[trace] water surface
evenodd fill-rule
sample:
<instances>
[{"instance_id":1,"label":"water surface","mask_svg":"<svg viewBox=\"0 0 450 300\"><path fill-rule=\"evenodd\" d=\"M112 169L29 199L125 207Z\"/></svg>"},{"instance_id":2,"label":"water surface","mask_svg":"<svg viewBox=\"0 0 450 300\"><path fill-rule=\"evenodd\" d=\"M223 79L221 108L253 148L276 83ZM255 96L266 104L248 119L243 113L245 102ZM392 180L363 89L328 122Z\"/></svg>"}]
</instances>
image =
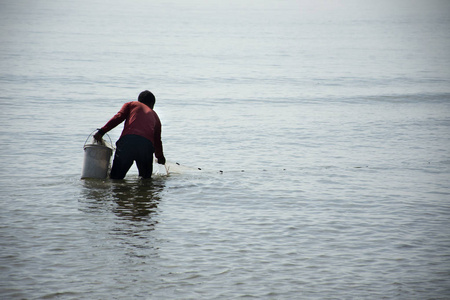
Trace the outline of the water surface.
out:
<instances>
[{"instance_id":1,"label":"water surface","mask_svg":"<svg viewBox=\"0 0 450 300\"><path fill-rule=\"evenodd\" d=\"M0 115L2 145L0 149L0 296L6 299L219 299L247 298L264 299L448 299L450 295L450 210L449 197L450 151L450 61L447 53L450 43L449 5L444 1L383 1L374 3L351 1L285 1L173 2L117 1L106 4L96 1L61 2L47 1L17 1L0 4ZM163 123L163 140L170 175L157 175L150 181L140 180L134 166L124 181L80 180L84 142L92 131L106 123L125 101L132 101L142 89L151 89L157 97L156 109ZM121 125L109 133L114 141L120 136Z\"/></svg>"}]
</instances>

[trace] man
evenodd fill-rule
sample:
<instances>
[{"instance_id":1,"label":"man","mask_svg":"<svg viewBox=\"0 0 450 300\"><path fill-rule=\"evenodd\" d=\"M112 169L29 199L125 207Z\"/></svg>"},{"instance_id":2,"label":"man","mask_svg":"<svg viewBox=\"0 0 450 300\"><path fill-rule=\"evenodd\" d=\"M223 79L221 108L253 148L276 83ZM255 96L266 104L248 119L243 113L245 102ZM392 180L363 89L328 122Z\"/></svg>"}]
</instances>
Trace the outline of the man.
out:
<instances>
[{"instance_id":1,"label":"man","mask_svg":"<svg viewBox=\"0 0 450 300\"><path fill-rule=\"evenodd\" d=\"M95 139L100 141L105 133L111 130L124 121L125 121L124 128L120 137L116 144L116 151L110 175L110 179L123 179L135 160L139 172L139 176L146 178L150 178L152 174L153 162L153 153L155 153L158 163L164 165L166 161L163 152L161 137L161 123L159 117L153 109L155 102L155 96L147 90L140 93L137 101L125 103L118 113L101 128L94 136Z\"/></svg>"}]
</instances>

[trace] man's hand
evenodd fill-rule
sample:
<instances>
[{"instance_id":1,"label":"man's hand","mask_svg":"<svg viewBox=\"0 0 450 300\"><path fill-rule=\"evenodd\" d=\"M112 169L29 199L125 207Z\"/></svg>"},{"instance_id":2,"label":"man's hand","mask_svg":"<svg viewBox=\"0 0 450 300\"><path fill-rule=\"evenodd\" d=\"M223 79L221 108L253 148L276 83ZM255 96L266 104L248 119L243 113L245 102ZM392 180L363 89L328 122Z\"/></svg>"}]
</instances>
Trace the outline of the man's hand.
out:
<instances>
[{"instance_id":1,"label":"man's hand","mask_svg":"<svg viewBox=\"0 0 450 300\"><path fill-rule=\"evenodd\" d=\"M160 158L158 158L158 164L160 164L164 165L166 162L166 160L164 156Z\"/></svg>"},{"instance_id":2,"label":"man's hand","mask_svg":"<svg viewBox=\"0 0 450 300\"><path fill-rule=\"evenodd\" d=\"M101 130L98 130L96 134L93 136L96 141L97 139L97 141L101 142L104 134Z\"/></svg>"}]
</instances>

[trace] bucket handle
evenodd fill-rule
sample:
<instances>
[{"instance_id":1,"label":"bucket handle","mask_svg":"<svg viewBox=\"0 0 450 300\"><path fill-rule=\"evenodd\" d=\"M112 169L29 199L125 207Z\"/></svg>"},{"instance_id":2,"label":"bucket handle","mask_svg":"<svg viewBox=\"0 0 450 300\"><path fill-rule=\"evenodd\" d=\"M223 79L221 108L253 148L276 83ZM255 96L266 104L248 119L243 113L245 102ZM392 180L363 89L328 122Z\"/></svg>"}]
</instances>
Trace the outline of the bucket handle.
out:
<instances>
[{"instance_id":1,"label":"bucket handle","mask_svg":"<svg viewBox=\"0 0 450 300\"><path fill-rule=\"evenodd\" d=\"M98 129L94 130L94 131L90 133L85 142L83 147L85 146L89 139L93 134L95 132L99 130ZM112 141L110 137L107 133L105 133L106 137L107 135L108 137L109 138L111 147L114 149L114 147ZM98 142L96 139L95 141L98 143Z\"/></svg>"}]
</instances>

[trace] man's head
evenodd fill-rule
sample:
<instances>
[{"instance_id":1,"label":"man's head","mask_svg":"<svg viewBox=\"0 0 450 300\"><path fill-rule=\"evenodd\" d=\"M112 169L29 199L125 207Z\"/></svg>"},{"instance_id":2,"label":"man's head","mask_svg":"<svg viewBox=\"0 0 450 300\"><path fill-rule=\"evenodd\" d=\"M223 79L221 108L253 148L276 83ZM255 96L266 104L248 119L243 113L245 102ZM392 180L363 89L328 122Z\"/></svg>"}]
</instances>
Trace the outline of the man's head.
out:
<instances>
[{"instance_id":1,"label":"man's head","mask_svg":"<svg viewBox=\"0 0 450 300\"><path fill-rule=\"evenodd\" d=\"M155 102L155 97L150 91L146 90L139 94L138 101L147 105L148 106L152 109L153 109Z\"/></svg>"}]
</instances>

